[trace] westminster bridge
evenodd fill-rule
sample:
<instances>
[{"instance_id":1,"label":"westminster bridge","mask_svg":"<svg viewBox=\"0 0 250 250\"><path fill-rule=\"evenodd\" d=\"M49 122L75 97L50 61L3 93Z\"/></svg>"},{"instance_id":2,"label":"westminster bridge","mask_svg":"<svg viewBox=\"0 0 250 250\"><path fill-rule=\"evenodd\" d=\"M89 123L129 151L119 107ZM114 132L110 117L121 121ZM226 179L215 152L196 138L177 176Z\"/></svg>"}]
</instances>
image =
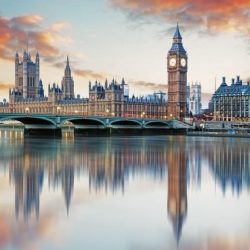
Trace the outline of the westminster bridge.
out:
<instances>
[{"instance_id":1,"label":"westminster bridge","mask_svg":"<svg viewBox=\"0 0 250 250\"><path fill-rule=\"evenodd\" d=\"M91 116L69 115L47 114L38 114L30 113L32 114L22 113L0 113L0 123L8 121L17 121L22 123L26 132L35 132L43 130L46 131L61 133L63 129L67 128L71 128L77 131L106 131L110 133L113 131L131 130L140 131L154 131L158 133L162 132L175 131L182 131L188 129L192 129L193 127L186 123L173 119L172 120L141 118L133 118L111 117Z\"/></svg>"}]
</instances>

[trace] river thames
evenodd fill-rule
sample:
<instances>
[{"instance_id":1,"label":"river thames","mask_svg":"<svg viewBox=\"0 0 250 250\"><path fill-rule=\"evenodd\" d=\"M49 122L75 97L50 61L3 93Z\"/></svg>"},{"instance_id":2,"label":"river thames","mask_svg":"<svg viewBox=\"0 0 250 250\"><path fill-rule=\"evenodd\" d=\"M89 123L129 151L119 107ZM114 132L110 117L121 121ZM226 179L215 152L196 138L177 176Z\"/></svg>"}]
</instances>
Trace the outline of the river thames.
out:
<instances>
[{"instance_id":1,"label":"river thames","mask_svg":"<svg viewBox=\"0 0 250 250\"><path fill-rule=\"evenodd\" d=\"M10 136L0 136L0 249L11 250L93 249L140 250L184 249L243 250L250 249L250 140L242 138L226 138L167 136L89 137L54 139L24 138L17 134Z\"/></svg>"}]
</instances>

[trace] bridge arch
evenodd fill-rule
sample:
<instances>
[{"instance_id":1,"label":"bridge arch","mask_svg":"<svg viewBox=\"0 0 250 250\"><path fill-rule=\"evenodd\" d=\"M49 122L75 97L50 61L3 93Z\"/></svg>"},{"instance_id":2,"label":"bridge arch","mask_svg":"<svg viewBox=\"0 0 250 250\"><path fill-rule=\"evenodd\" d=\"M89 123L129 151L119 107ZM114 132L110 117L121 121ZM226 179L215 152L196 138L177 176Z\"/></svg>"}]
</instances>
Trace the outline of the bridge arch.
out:
<instances>
[{"instance_id":1,"label":"bridge arch","mask_svg":"<svg viewBox=\"0 0 250 250\"><path fill-rule=\"evenodd\" d=\"M100 126L104 126L104 127L106 126L105 121L102 120L97 118L91 118L75 117L69 117L71 118L66 118L61 121L61 125L62 125L66 122L70 122L75 125L84 126L96 126L96 127Z\"/></svg>"},{"instance_id":2,"label":"bridge arch","mask_svg":"<svg viewBox=\"0 0 250 250\"><path fill-rule=\"evenodd\" d=\"M8 120L18 121L24 124L25 125L43 125L56 126L56 122L53 120L47 117L36 116L22 115L9 115L11 116L0 117L0 121L10 121Z\"/></svg>"},{"instance_id":3,"label":"bridge arch","mask_svg":"<svg viewBox=\"0 0 250 250\"><path fill-rule=\"evenodd\" d=\"M168 122L162 121L148 121L145 123L145 127L149 128L151 127L154 128L152 127L162 128L160 127L165 128L170 128L170 126Z\"/></svg>"},{"instance_id":4,"label":"bridge arch","mask_svg":"<svg viewBox=\"0 0 250 250\"><path fill-rule=\"evenodd\" d=\"M117 119L110 121L110 125L113 126L140 126L141 128L142 124L139 120L129 119Z\"/></svg>"}]
</instances>

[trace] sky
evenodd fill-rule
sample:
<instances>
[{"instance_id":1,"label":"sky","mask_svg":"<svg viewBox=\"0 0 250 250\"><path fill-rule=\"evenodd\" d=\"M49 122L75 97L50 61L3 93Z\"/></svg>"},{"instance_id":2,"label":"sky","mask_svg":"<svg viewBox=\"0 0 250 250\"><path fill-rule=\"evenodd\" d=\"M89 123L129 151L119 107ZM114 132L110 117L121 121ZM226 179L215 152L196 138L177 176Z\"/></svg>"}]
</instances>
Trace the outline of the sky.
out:
<instances>
[{"instance_id":1,"label":"sky","mask_svg":"<svg viewBox=\"0 0 250 250\"><path fill-rule=\"evenodd\" d=\"M171 46L176 23L179 22L184 47L188 54L188 82L201 82L203 93L213 93L215 89L221 82L222 76L226 76L228 82L239 74L244 82L250 78L249 64L250 54L250 0L197 0L193 1L187 0L76 0L24 0L0 0L0 100L8 95L8 89L14 85L14 56L16 51L22 54L27 45L33 58L37 49L41 57L40 76L43 81L46 94L48 83L61 83L68 54L75 84L75 93L84 96L88 96L88 82L97 80L103 82L107 78L111 81L114 77L118 82L124 77L129 86L130 95L134 94L139 95L151 93L158 90L167 91L167 53Z\"/></svg>"}]
</instances>

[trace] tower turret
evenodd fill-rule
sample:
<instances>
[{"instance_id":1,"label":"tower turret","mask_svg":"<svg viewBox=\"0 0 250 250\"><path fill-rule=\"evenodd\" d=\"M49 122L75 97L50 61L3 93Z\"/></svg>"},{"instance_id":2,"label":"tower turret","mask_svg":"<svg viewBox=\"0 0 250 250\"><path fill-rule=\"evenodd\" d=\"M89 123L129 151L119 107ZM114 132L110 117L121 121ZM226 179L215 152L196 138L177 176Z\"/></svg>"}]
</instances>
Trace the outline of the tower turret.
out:
<instances>
[{"instance_id":1,"label":"tower turret","mask_svg":"<svg viewBox=\"0 0 250 250\"><path fill-rule=\"evenodd\" d=\"M123 88L125 84L125 82L124 77L123 79L122 77L122 81L121 84Z\"/></svg>"},{"instance_id":2,"label":"tower turret","mask_svg":"<svg viewBox=\"0 0 250 250\"><path fill-rule=\"evenodd\" d=\"M15 60L15 88L18 89L19 87L18 71L19 63L19 56L17 52L16 51Z\"/></svg>"},{"instance_id":3,"label":"tower turret","mask_svg":"<svg viewBox=\"0 0 250 250\"><path fill-rule=\"evenodd\" d=\"M41 97L40 93L38 92L40 91L39 88L40 70L40 60L38 51L37 50L36 57L35 67L36 69L35 82L34 86L35 84L34 88L35 86L35 97L39 97L37 98Z\"/></svg>"},{"instance_id":4,"label":"tower turret","mask_svg":"<svg viewBox=\"0 0 250 250\"><path fill-rule=\"evenodd\" d=\"M23 97L25 100L28 96L27 90L28 88L28 63L27 65L28 58L28 54L24 49L23 58Z\"/></svg>"},{"instance_id":5,"label":"tower turret","mask_svg":"<svg viewBox=\"0 0 250 250\"><path fill-rule=\"evenodd\" d=\"M69 63L69 57L67 56L65 71L64 72L64 76L62 80L62 87L63 95L63 99L74 99L74 82L72 77L71 76L71 71Z\"/></svg>"},{"instance_id":6,"label":"tower turret","mask_svg":"<svg viewBox=\"0 0 250 250\"><path fill-rule=\"evenodd\" d=\"M70 77L71 77L71 71L69 63L69 58L67 55L67 58L65 70L65 76Z\"/></svg>"},{"instance_id":7,"label":"tower turret","mask_svg":"<svg viewBox=\"0 0 250 250\"><path fill-rule=\"evenodd\" d=\"M39 81L38 90L38 98L44 98L44 92L42 80Z\"/></svg>"},{"instance_id":8,"label":"tower turret","mask_svg":"<svg viewBox=\"0 0 250 250\"><path fill-rule=\"evenodd\" d=\"M109 88L108 87L108 82L106 78L105 83L105 89Z\"/></svg>"}]
</instances>

